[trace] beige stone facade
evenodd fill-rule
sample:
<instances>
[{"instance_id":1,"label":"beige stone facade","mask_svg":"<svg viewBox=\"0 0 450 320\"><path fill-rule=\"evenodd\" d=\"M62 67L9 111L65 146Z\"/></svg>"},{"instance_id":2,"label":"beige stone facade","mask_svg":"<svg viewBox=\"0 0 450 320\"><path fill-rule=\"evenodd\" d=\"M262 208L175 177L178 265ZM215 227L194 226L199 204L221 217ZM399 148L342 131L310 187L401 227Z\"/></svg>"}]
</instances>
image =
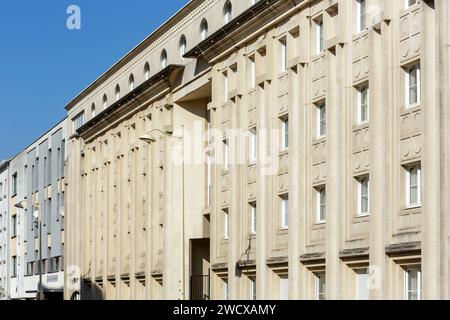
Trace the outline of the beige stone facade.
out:
<instances>
[{"instance_id":1,"label":"beige stone facade","mask_svg":"<svg viewBox=\"0 0 450 320\"><path fill-rule=\"evenodd\" d=\"M416 299L450 299L450 243L449 208L450 170L449 110L450 60L450 2L443 0L392 1L388 0L256 1L193 0L67 105L69 124L67 178L65 268L68 279L65 295L68 300L80 291L82 299Z\"/></svg>"}]
</instances>

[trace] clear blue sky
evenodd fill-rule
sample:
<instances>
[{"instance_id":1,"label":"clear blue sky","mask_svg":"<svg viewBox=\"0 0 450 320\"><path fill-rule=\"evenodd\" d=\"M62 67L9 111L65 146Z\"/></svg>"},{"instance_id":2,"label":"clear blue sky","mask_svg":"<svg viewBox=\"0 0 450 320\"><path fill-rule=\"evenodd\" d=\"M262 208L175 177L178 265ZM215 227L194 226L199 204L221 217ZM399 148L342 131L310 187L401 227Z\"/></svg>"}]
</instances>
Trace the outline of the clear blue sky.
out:
<instances>
[{"instance_id":1,"label":"clear blue sky","mask_svg":"<svg viewBox=\"0 0 450 320\"><path fill-rule=\"evenodd\" d=\"M15 155L65 117L65 105L88 85L134 47L162 23L184 6L189 0L168 0L164 1L148 0L14 0L5 0L1 2L0 15L0 160ZM78 5L81 10L81 30L68 30L66 26L68 16L66 12L68 5Z\"/></svg>"}]
</instances>

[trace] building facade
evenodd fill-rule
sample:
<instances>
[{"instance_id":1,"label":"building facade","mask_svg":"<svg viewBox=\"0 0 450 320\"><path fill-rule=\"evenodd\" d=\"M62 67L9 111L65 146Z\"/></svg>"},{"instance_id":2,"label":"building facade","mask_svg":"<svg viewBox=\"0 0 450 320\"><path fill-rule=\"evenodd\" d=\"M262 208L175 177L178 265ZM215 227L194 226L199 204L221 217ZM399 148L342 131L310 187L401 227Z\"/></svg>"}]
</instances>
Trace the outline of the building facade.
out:
<instances>
[{"instance_id":1,"label":"building facade","mask_svg":"<svg viewBox=\"0 0 450 320\"><path fill-rule=\"evenodd\" d=\"M8 181L9 171L9 160L0 162L0 300L6 299L8 296L8 275L9 257L8 253L9 243L8 233L9 191L9 185Z\"/></svg>"},{"instance_id":2,"label":"building facade","mask_svg":"<svg viewBox=\"0 0 450 320\"><path fill-rule=\"evenodd\" d=\"M450 299L448 191L450 187L448 125L449 80L450 2L442 0L387 1L383 0L278 0L256 1L193 0L68 104L67 222L66 269L71 268L65 298L102 299Z\"/></svg>"},{"instance_id":3,"label":"building facade","mask_svg":"<svg viewBox=\"0 0 450 320\"><path fill-rule=\"evenodd\" d=\"M10 266L10 282L9 299L32 299L36 297L40 287L39 276L41 269L42 277L42 290L46 299L62 298L64 282L64 208L65 204L64 199L65 184L64 179L66 151L66 120L63 120L11 160L9 174L10 187L9 228L10 248L9 252ZM40 260L42 268L38 267Z\"/></svg>"}]
</instances>

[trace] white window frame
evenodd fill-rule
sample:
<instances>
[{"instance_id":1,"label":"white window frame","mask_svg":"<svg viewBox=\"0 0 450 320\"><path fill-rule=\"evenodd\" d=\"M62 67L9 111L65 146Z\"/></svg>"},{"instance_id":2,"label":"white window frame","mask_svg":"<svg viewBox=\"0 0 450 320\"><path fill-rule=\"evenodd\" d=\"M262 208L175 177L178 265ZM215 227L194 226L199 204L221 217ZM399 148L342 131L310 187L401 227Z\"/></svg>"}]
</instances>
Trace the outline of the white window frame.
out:
<instances>
[{"instance_id":1,"label":"white window frame","mask_svg":"<svg viewBox=\"0 0 450 320\"><path fill-rule=\"evenodd\" d=\"M322 300L325 300L326 294L326 292L320 292L320 283L321 279L323 279L325 283L324 284L325 289L326 287L326 274L323 272L319 272L315 274L315 299L317 300L321 300L320 298L321 296L325 297Z\"/></svg>"},{"instance_id":2,"label":"white window frame","mask_svg":"<svg viewBox=\"0 0 450 320\"><path fill-rule=\"evenodd\" d=\"M224 232L223 237L224 235L224 240L229 240L229 215L228 211L223 210L223 212L222 210L224 217L223 215L224 228Z\"/></svg>"},{"instance_id":3,"label":"white window frame","mask_svg":"<svg viewBox=\"0 0 450 320\"><path fill-rule=\"evenodd\" d=\"M286 275L282 275L284 276L280 276L280 300L289 300L289 277Z\"/></svg>"},{"instance_id":4,"label":"white window frame","mask_svg":"<svg viewBox=\"0 0 450 320\"><path fill-rule=\"evenodd\" d=\"M410 290L409 285L409 281L410 271L415 270L413 271L417 271L417 300L421 300L422 298L422 282L421 267L419 266L416 266L412 267L406 267L404 271L404 289L405 295L404 299L406 300L410 300L409 297Z\"/></svg>"},{"instance_id":5,"label":"white window frame","mask_svg":"<svg viewBox=\"0 0 450 320\"><path fill-rule=\"evenodd\" d=\"M316 41L316 53L319 54L323 53L324 51L324 24L322 19L315 21L315 25Z\"/></svg>"},{"instance_id":6,"label":"white window frame","mask_svg":"<svg viewBox=\"0 0 450 320\"><path fill-rule=\"evenodd\" d=\"M368 216L370 211L370 180L368 176L364 176L357 179L358 183L358 217L361 217ZM362 200L363 196L362 192L363 182L364 182L367 181L367 212L363 212L362 205Z\"/></svg>"},{"instance_id":7,"label":"white window frame","mask_svg":"<svg viewBox=\"0 0 450 320\"><path fill-rule=\"evenodd\" d=\"M229 80L228 73L226 70L224 73L223 71L224 87L224 101L227 102L229 98Z\"/></svg>"},{"instance_id":8,"label":"white window frame","mask_svg":"<svg viewBox=\"0 0 450 320\"><path fill-rule=\"evenodd\" d=\"M257 207L256 203L252 203L251 205L250 203L251 217L251 233L254 235L256 235L257 231Z\"/></svg>"},{"instance_id":9,"label":"white window frame","mask_svg":"<svg viewBox=\"0 0 450 320\"><path fill-rule=\"evenodd\" d=\"M356 0L357 4L356 3L357 7L356 13L357 15L357 33L365 31L367 29L366 12L366 0Z\"/></svg>"},{"instance_id":10,"label":"white window frame","mask_svg":"<svg viewBox=\"0 0 450 320\"><path fill-rule=\"evenodd\" d=\"M327 129L326 112L326 105L327 104L323 103L316 106L316 127L317 133L316 131L317 139L319 139L325 137L327 133ZM324 116L322 119L322 109L324 109ZM323 122L323 126L322 128L322 124ZM322 133L322 129L323 127L323 131Z\"/></svg>"},{"instance_id":11,"label":"white window frame","mask_svg":"<svg viewBox=\"0 0 450 320\"><path fill-rule=\"evenodd\" d=\"M285 196L281 198L281 229L283 230L287 230L289 227L289 200L288 196Z\"/></svg>"},{"instance_id":12,"label":"white window frame","mask_svg":"<svg viewBox=\"0 0 450 320\"><path fill-rule=\"evenodd\" d=\"M288 52L287 41L287 37L283 37L279 39L279 43L280 49L279 51L280 55L280 72L283 73L287 71L288 69Z\"/></svg>"},{"instance_id":13,"label":"white window frame","mask_svg":"<svg viewBox=\"0 0 450 320\"><path fill-rule=\"evenodd\" d=\"M417 4L417 0L414 0L414 3L410 4L410 1L412 0L405 0L404 5L405 5L405 9L407 9Z\"/></svg>"},{"instance_id":14,"label":"white window frame","mask_svg":"<svg viewBox=\"0 0 450 320\"><path fill-rule=\"evenodd\" d=\"M253 163L257 162L257 129L255 128L253 128L249 130L250 132L250 156L249 158L251 163Z\"/></svg>"},{"instance_id":15,"label":"white window frame","mask_svg":"<svg viewBox=\"0 0 450 320\"><path fill-rule=\"evenodd\" d=\"M370 289L367 285L367 283L370 277L370 275L367 270L364 271L360 270L362 271L357 271L355 274L355 281L356 285L355 290L356 299L359 300L369 300L370 298ZM361 293L359 289L360 288L359 284L363 281L360 280L365 280L365 283L367 291L367 299L363 297L361 297ZM361 279L358 278L362 277L361 278Z\"/></svg>"},{"instance_id":16,"label":"white window frame","mask_svg":"<svg viewBox=\"0 0 450 320\"><path fill-rule=\"evenodd\" d=\"M405 96L406 108L409 108L414 107L421 104L421 67L420 63L417 63L412 66L406 69L405 70ZM412 88L411 83L410 85L411 75L411 71L417 68L416 86L417 88L417 101L413 103L411 103L410 89Z\"/></svg>"},{"instance_id":17,"label":"white window frame","mask_svg":"<svg viewBox=\"0 0 450 320\"><path fill-rule=\"evenodd\" d=\"M326 223L326 190L326 186L321 186L316 189L316 223L318 224L322 224ZM325 203L322 203L322 194L324 194L325 196ZM324 213L324 217L322 217L322 213ZM321 210L323 209L324 211Z\"/></svg>"},{"instance_id":18,"label":"white window frame","mask_svg":"<svg viewBox=\"0 0 450 320\"><path fill-rule=\"evenodd\" d=\"M207 154L207 202L208 206L211 206L212 204L212 173L211 156L208 152Z\"/></svg>"},{"instance_id":19,"label":"white window frame","mask_svg":"<svg viewBox=\"0 0 450 320\"><path fill-rule=\"evenodd\" d=\"M405 168L406 170L406 177L405 181L406 183L405 187L406 191L406 204L407 208L411 208L420 207L421 205L421 188L422 180L421 167L420 163L415 165L409 166ZM417 169L417 203L411 203L411 171L415 169Z\"/></svg>"},{"instance_id":20,"label":"white window frame","mask_svg":"<svg viewBox=\"0 0 450 320\"><path fill-rule=\"evenodd\" d=\"M79 129L80 127L84 125L85 121L85 113L86 112L82 111L76 115L72 120L73 126L73 130L75 131Z\"/></svg>"},{"instance_id":21,"label":"white window frame","mask_svg":"<svg viewBox=\"0 0 450 320\"><path fill-rule=\"evenodd\" d=\"M368 86L364 86L358 89L358 91L357 96L358 110L358 124L364 124L369 122L370 116L370 99L369 101L370 94L370 90ZM363 106L364 108L363 99L363 93L366 92L366 105L365 103L366 111L366 119L363 119Z\"/></svg>"},{"instance_id":22,"label":"white window frame","mask_svg":"<svg viewBox=\"0 0 450 320\"><path fill-rule=\"evenodd\" d=\"M250 282L250 293L251 295L250 299L254 301L256 300L257 291L256 290L257 288L256 283L256 279L249 278Z\"/></svg>"},{"instance_id":23,"label":"white window frame","mask_svg":"<svg viewBox=\"0 0 450 320\"><path fill-rule=\"evenodd\" d=\"M289 119L287 116L283 118L281 118L281 150L284 151L289 149Z\"/></svg>"},{"instance_id":24,"label":"white window frame","mask_svg":"<svg viewBox=\"0 0 450 320\"><path fill-rule=\"evenodd\" d=\"M256 86L256 58L254 55L249 58L250 68L250 86L251 88L255 88Z\"/></svg>"},{"instance_id":25,"label":"white window frame","mask_svg":"<svg viewBox=\"0 0 450 320\"><path fill-rule=\"evenodd\" d=\"M230 140L226 139L224 141L223 139L224 151L224 170L227 171L230 169L230 150L229 141Z\"/></svg>"}]
</instances>

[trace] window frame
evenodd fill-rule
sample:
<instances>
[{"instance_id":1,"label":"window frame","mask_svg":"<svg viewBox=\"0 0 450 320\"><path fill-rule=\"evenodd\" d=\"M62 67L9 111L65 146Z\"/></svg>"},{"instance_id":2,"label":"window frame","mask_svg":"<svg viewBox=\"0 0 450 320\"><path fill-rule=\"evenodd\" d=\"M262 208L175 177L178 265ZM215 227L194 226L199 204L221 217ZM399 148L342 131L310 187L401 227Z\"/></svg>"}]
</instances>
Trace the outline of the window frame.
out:
<instances>
[{"instance_id":1,"label":"window frame","mask_svg":"<svg viewBox=\"0 0 450 320\"><path fill-rule=\"evenodd\" d=\"M281 124L281 151L285 151L289 149L289 118L286 114L286 116L280 118Z\"/></svg>"},{"instance_id":2,"label":"window frame","mask_svg":"<svg viewBox=\"0 0 450 320\"><path fill-rule=\"evenodd\" d=\"M417 208L422 206L422 175L421 164L415 164L405 167L405 171L406 195L406 207L409 208ZM415 203L411 203L411 189L414 187L418 188L417 189L417 202ZM411 171L414 171L412 170L417 170L417 184L412 186L411 181Z\"/></svg>"},{"instance_id":3,"label":"window frame","mask_svg":"<svg viewBox=\"0 0 450 320\"><path fill-rule=\"evenodd\" d=\"M284 195L280 197L281 201L281 230L288 230L289 228L289 197L288 195Z\"/></svg>"},{"instance_id":4,"label":"window frame","mask_svg":"<svg viewBox=\"0 0 450 320\"><path fill-rule=\"evenodd\" d=\"M326 137L327 133L327 122L326 115L327 117L326 108L326 104L324 101L323 103L317 104L316 107L316 138L319 139Z\"/></svg>"},{"instance_id":5,"label":"window frame","mask_svg":"<svg viewBox=\"0 0 450 320\"><path fill-rule=\"evenodd\" d=\"M411 271L415 271L417 276L417 288L415 291L417 298L416 300L418 301L422 300L422 277L421 266L409 266L404 268L404 289L405 295L404 299L409 301L413 301L413 299L410 299L410 294L412 295L413 290L411 290L410 285L410 273Z\"/></svg>"},{"instance_id":6,"label":"window frame","mask_svg":"<svg viewBox=\"0 0 450 320\"><path fill-rule=\"evenodd\" d=\"M363 176L357 178L358 188L358 206L357 215L358 217L362 217L369 216L370 214L370 180L369 176ZM362 208L363 198L364 197L368 198L367 199L367 212L363 212ZM362 191L363 183L367 181L367 195L363 196Z\"/></svg>"},{"instance_id":7,"label":"window frame","mask_svg":"<svg viewBox=\"0 0 450 320\"><path fill-rule=\"evenodd\" d=\"M325 224L326 222L326 187L327 186L323 185L315 188L316 196L316 224Z\"/></svg>"},{"instance_id":8,"label":"window frame","mask_svg":"<svg viewBox=\"0 0 450 320\"><path fill-rule=\"evenodd\" d=\"M357 103L358 107L357 108L358 124L360 125L368 123L370 120L370 90L368 85L365 85L358 88L357 89ZM363 101L364 91L366 96L365 103L363 103L364 99ZM365 112L363 112L364 107L366 108ZM365 118L363 118L364 113L365 114Z\"/></svg>"},{"instance_id":9,"label":"window frame","mask_svg":"<svg viewBox=\"0 0 450 320\"><path fill-rule=\"evenodd\" d=\"M421 66L420 62L418 62L404 69L405 75L405 104L407 109L412 108L421 104L421 98L422 100L421 92L422 88L421 87ZM416 98L417 102L411 103L411 91L414 86L416 87ZM411 85L411 77L412 79L411 73L415 68L417 71L416 77L416 81L415 85Z\"/></svg>"}]
</instances>

